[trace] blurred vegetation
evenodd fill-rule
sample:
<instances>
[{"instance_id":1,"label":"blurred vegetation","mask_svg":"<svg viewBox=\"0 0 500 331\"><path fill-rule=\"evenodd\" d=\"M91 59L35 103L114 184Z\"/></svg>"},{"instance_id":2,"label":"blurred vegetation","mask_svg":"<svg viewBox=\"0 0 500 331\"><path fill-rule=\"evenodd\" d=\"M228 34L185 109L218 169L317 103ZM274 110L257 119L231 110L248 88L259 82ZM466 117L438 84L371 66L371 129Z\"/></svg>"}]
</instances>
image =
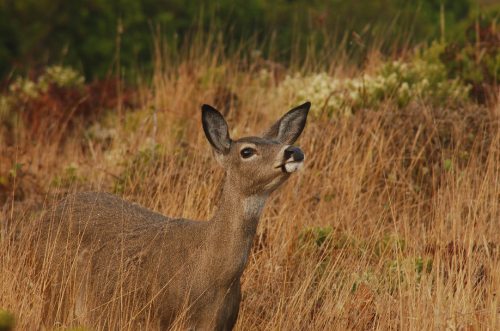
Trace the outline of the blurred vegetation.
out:
<instances>
[{"instance_id":1,"label":"blurred vegetation","mask_svg":"<svg viewBox=\"0 0 500 331\"><path fill-rule=\"evenodd\" d=\"M0 331L9 331L13 330L16 324L15 318L13 314L11 312L4 310L0 310Z\"/></svg>"},{"instance_id":2,"label":"blurred vegetation","mask_svg":"<svg viewBox=\"0 0 500 331\"><path fill-rule=\"evenodd\" d=\"M297 57L303 57L312 47L326 56L337 47L352 48L353 31L367 42L380 40L382 50L394 52L404 45L441 38L441 8L444 9L445 34L448 39L460 41L465 27L473 23L477 17L485 21L495 20L500 6L488 4L480 6L471 0L359 0L351 1L329 0L325 1L289 0L272 1L266 0L243 1L213 0L196 1L176 0L163 1L143 0L89 0L83 1L45 0L1 0L0 5L0 77L8 77L14 68L23 71L54 64L72 66L84 73L87 80L106 77L116 66L119 54L120 68L126 68L125 76L130 77L134 71L148 69L152 64L155 35L175 50L187 42L194 28L200 28L206 31L212 28L223 32L224 43L229 48L234 41L235 47L261 45L264 56L283 63L293 54Z\"/></svg>"},{"instance_id":3,"label":"blurred vegetation","mask_svg":"<svg viewBox=\"0 0 500 331\"><path fill-rule=\"evenodd\" d=\"M202 7L178 2L178 11L164 12L173 5L128 1L45 2L0 0L0 61L5 79L0 101L0 235L15 238L45 207L72 192L96 189L113 193L165 214L201 220L219 203L224 175L207 150L199 117L199 102L211 103L225 114L234 138L254 134L281 112L307 100L314 103L300 144L311 157L301 174L291 179L281 192L270 199L257 234L252 256L245 274L245 283L241 329L322 330L325 322L343 329L388 329L404 321L420 325L409 329L436 328L437 313L466 303L464 313L443 316L440 325L459 319L466 325L486 325L497 320L499 241L499 106L500 47L499 6L492 0L487 10L463 0L443 2L445 37L441 36L441 1L329 1L323 2L288 1L240 3L205 3ZM0 246L0 267L12 271L0 273L0 303L14 312L0 311L0 330L39 328L41 307L41 286L22 282L30 271L23 262L24 246L13 253ZM121 70L127 78L134 70L149 71L153 58L164 63L154 67L154 79L138 81L138 88L116 77L118 40ZM164 44L157 58L151 54L157 33ZM115 318L126 318L120 305ZM119 18L123 31L117 41ZM407 313L399 307L416 307Z\"/></svg>"},{"instance_id":4,"label":"blurred vegetation","mask_svg":"<svg viewBox=\"0 0 500 331\"><path fill-rule=\"evenodd\" d=\"M458 78L448 79L445 65L440 61L439 57L443 52L444 44L433 43L430 47L423 49L416 48L413 55L407 62L395 61L384 62L376 69L374 75L365 74L358 78L346 79L340 79L334 78L324 72L303 77L298 73L293 76L288 75L278 88L278 97L294 98L299 103L309 100L315 105L312 109L314 115L326 115L337 117L344 115L348 116L362 108L367 107L380 106L383 102L390 100L399 107L404 107L411 101L419 99L433 100L437 103L459 103L467 100L471 86Z\"/></svg>"}]
</instances>

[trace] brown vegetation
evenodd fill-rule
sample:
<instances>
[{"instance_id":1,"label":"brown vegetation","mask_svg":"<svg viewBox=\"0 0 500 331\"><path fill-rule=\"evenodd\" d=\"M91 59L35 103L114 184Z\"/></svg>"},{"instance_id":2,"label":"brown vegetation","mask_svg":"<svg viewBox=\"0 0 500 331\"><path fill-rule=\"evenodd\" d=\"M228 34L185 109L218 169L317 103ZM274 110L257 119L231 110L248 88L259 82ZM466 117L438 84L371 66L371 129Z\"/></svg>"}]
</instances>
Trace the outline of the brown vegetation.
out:
<instances>
[{"instance_id":1,"label":"brown vegetation","mask_svg":"<svg viewBox=\"0 0 500 331\"><path fill-rule=\"evenodd\" d=\"M360 109L353 115L339 120L323 117L310 118L299 143L307 157L304 167L270 197L262 215L250 259L242 279L243 299L236 330L426 330L431 329L482 330L499 328L500 255L500 141L498 104L487 108L473 103L436 106L425 100L411 103L403 109L394 108L389 100L375 109ZM44 282L34 282L23 240L23 235L30 235L30 225L45 207L70 192L96 189L112 192L166 215L194 219L206 219L212 216L218 203L224 173L214 162L199 121L201 103L214 103L221 85L237 98L228 111L230 134L235 138L255 134L275 121L290 105L288 100L269 98L276 86L272 81L263 86L256 84L254 74L242 69L237 62L201 52L196 61L156 70L151 91L141 90L142 108L127 111L121 119L112 112L102 117L98 123L60 142L41 138L33 141L20 134L23 128L20 122L0 133L0 236L0 308L12 311L17 318L19 330L40 329ZM126 306L117 306L113 322L127 331L131 319ZM17 135L16 144L5 144L7 134ZM73 320L60 321L57 327L72 326ZM217 66L222 61L224 69L208 76Z\"/></svg>"}]
</instances>

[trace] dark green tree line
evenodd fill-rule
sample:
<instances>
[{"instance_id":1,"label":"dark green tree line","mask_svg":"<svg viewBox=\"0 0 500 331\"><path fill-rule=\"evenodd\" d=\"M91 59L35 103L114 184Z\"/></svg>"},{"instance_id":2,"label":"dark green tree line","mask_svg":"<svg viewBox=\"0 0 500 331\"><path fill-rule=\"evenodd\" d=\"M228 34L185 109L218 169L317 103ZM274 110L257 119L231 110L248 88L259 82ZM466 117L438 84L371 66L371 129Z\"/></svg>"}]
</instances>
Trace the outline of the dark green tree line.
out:
<instances>
[{"instance_id":1,"label":"dark green tree line","mask_svg":"<svg viewBox=\"0 0 500 331\"><path fill-rule=\"evenodd\" d=\"M355 31L367 39L378 33L385 33L387 42L402 42L402 35L411 33L411 41L417 42L438 38L441 32L440 24L441 6L445 9L446 31L452 34L455 27L469 18L474 7L471 0L360 0L345 1L339 0L275 0L235 0L199 1L177 0L158 1L154 0L84 0L78 1L56 0L0 0L0 76L5 77L15 68L23 69L54 63L60 63L73 66L85 73L87 79L104 76L112 70L117 51L118 33L120 29L120 64L126 68L136 65L147 66L151 62L154 34L158 30L174 46L179 46L193 26L214 27L236 41L256 37L258 42L269 40L271 31L275 32L274 47L283 58L289 55L292 44L299 39L303 41L312 35L316 34L318 47L328 38L340 40L344 34Z\"/></svg>"}]
</instances>

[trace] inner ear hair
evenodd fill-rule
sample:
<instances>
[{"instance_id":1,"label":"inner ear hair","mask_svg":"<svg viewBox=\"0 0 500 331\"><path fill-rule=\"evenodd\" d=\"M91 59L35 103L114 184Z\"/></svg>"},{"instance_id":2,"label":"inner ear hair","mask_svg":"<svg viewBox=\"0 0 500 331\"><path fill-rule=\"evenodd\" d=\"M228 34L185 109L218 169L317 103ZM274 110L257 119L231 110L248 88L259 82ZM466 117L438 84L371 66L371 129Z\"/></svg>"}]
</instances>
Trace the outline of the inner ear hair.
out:
<instances>
[{"instance_id":1,"label":"inner ear hair","mask_svg":"<svg viewBox=\"0 0 500 331\"><path fill-rule=\"evenodd\" d=\"M285 114L281 119L276 122L263 133L261 137L271 140L277 141L283 144L292 145L300 136L305 126L311 103L307 102L294 108Z\"/></svg>"}]
</instances>

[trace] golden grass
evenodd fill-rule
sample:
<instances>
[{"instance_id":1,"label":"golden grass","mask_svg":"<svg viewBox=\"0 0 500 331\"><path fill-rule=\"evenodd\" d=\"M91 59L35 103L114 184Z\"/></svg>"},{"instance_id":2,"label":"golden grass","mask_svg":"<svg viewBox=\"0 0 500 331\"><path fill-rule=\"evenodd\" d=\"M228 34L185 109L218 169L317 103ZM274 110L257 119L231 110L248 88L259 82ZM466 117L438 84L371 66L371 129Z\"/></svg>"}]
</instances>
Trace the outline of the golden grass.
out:
<instances>
[{"instance_id":1,"label":"golden grass","mask_svg":"<svg viewBox=\"0 0 500 331\"><path fill-rule=\"evenodd\" d=\"M311 117L298 144L307 156L306 165L270 197L262 215L250 259L242 279L243 298L236 330L499 330L500 256L500 154L499 109L483 109L472 104L451 108L440 108L423 101L413 104L402 110L394 110L389 100L379 108L365 110L341 120ZM95 189L113 192L169 216L204 220L213 216L225 175L213 160L200 123L200 104L220 103L221 88L230 89L237 97L228 101L231 106L226 115L233 138L259 134L292 106L288 100L277 100L270 97L276 86L274 78L264 86L256 83L255 70L260 64L222 57L220 50L206 48L177 63L159 55L152 85L137 90L143 109L124 112L121 122L113 112L101 121L102 126L113 130L110 134L84 131L72 134L65 141L30 141L19 123L9 131L3 126L0 135L16 134L15 143L8 145L4 139L0 146L0 169L4 174L13 168L17 175L9 179L15 194L8 192L0 196L5 203L0 212L0 308L13 312L17 319L17 330L43 330L41 314L43 282L34 282L23 238L34 234L29 226L44 208L70 192ZM131 307L117 307L111 321L130 331ZM74 326L74 320L62 320L54 328ZM159 144L152 161L152 144ZM23 164L16 171L14 163Z\"/></svg>"}]
</instances>

